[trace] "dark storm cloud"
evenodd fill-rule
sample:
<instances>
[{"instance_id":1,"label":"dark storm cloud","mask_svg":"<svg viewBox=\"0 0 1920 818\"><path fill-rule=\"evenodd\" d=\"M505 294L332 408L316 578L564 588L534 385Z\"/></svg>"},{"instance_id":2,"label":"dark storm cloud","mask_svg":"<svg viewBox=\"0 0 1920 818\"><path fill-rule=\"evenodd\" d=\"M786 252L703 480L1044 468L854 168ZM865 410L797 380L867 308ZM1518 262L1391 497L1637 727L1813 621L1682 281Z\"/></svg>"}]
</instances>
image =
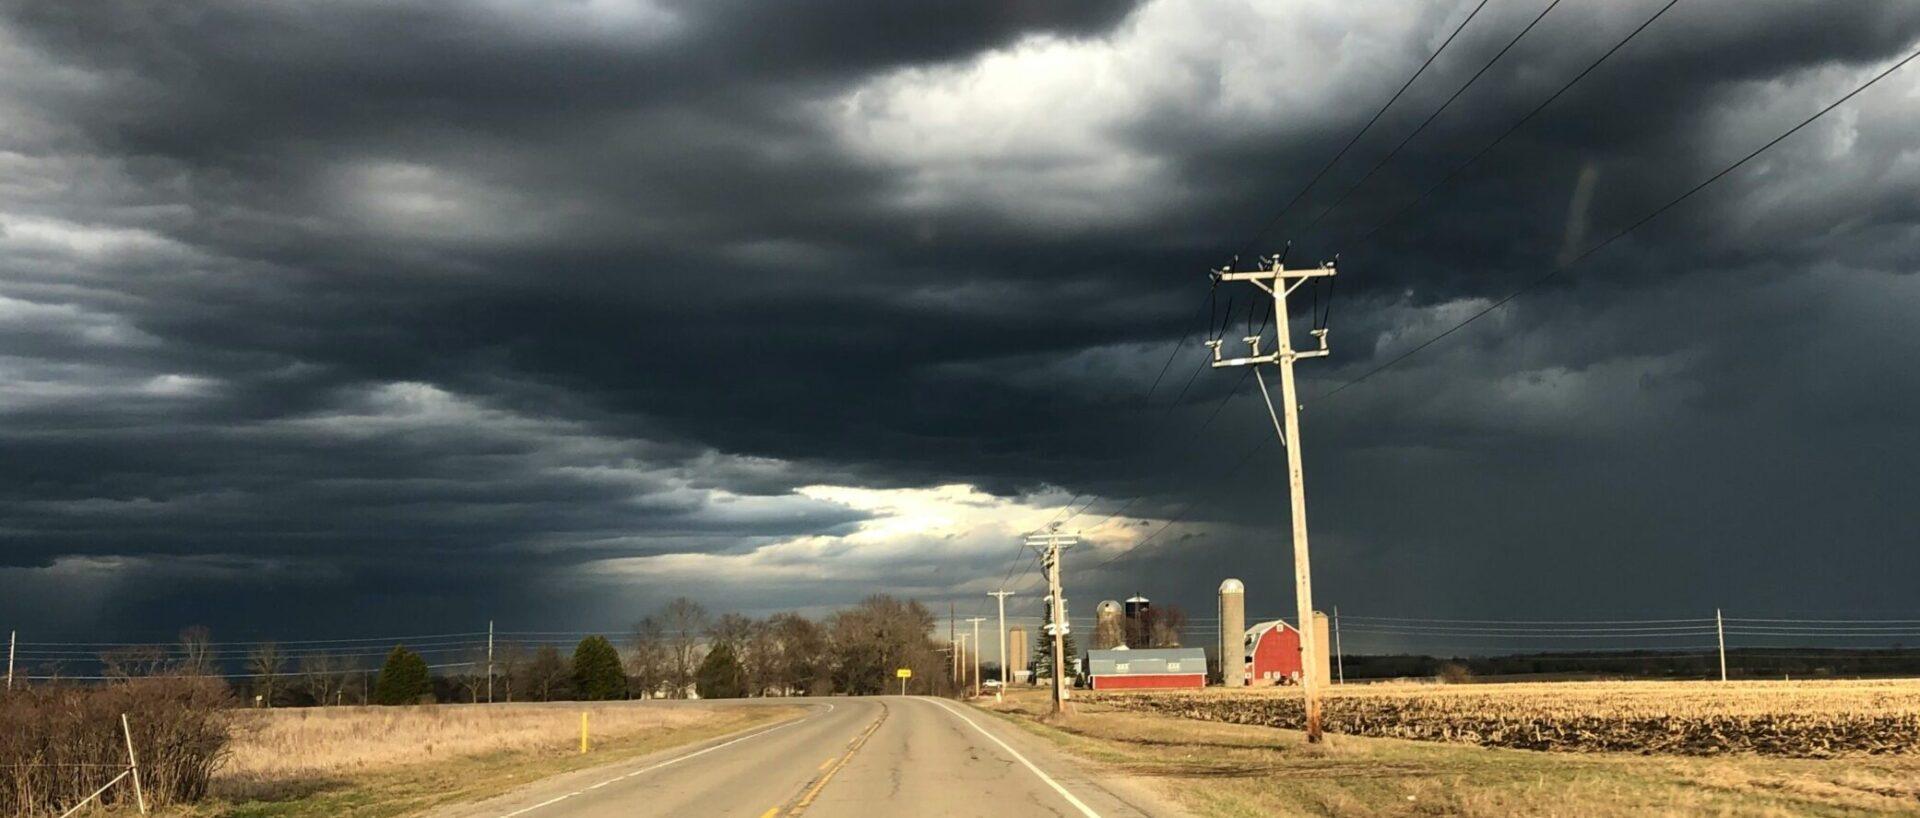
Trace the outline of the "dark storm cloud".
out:
<instances>
[{"instance_id":1,"label":"dark storm cloud","mask_svg":"<svg viewBox=\"0 0 1920 818\"><path fill-rule=\"evenodd\" d=\"M1207 269L1255 239L1344 260L1333 359L1302 369L1309 401L1615 230L1801 119L1920 38L1920 12L1908 4L1684 3L1480 165L1364 246L1351 244L1653 12L1658 3L1567 3L1316 230L1301 229L1536 14L1538 3L1495 3L1277 230L1255 233L1466 13L1456 5L1253 9L1230 3L822 3L196 5L19 3L0 24L0 186L0 248L2 584L20 587L168 562L200 607L149 590L107 614L96 599L77 606L109 620L170 606L209 619L263 605L233 577L256 574L304 605L418 592L391 610L472 618L469 599L496 598L561 623L621 595L559 601L527 580L644 555L739 555L797 535L844 535L881 512L792 493L809 484L908 489L964 481L1007 498L1054 484L1099 495L1094 508L1163 518L1210 494L1162 544L1097 576L1101 592L1131 592L1124 568L1150 564L1202 592L1282 522L1271 482L1215 476L1271 430L1244 380L1175 363L1149 407L1137 401L1193 319ZM1676 595L1731 553L1774 553L1785 531L1847 539L1832 585L1883 573L1920 521L1877 498L1920 475L1866 451L1913 439L1903 403L1920 385L1855 356L1833 377L1821 356L1779 352L1794 337L1842 349L1913 350L1877 321L1911 292L1920 171L1912 163L1913 79L1900 76L1535 296L1308 415L1325 587L1360 604L1507 613L1570 601L1547 592L1484 606L1420 589L1441 581L1482 594L1550 580L1559 565L1623 581L1664 565L1671 583L1571 596L1586 608ZM869 587L827 566L749 604L826 604ZM986 558L899 564L898 584L920 591L1003 571ZM1711 594L1781 605L1780 567L1716 577ZM1236 383L1243 394L1196 434ZM1763 513L1802 509L1801 529Z\"/></svg>"}]
</instances>

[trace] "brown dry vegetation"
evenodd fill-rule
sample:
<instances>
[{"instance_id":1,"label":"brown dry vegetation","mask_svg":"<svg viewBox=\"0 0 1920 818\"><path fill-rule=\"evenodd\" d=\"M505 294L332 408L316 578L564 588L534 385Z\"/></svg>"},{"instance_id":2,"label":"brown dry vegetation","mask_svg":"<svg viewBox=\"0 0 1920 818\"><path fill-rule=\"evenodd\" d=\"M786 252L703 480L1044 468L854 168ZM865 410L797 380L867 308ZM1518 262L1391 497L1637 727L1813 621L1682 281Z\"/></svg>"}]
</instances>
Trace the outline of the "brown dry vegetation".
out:
<instances>
[{"instance_id":1,"label":"brown dry vegetation","mask_svg":"<svg viewBox=\"0 0 1920 818\"><path fill-rule=\"evenodd\" d=\"M1700 755L1748 753L1787 757L1822 758L1847 755L1920 754L1920 681L1709 682L1576 682L1474 685L1390 684L1336 686L1325 699L1325 729L1338 734L1446 741L1535 750ZM1188 693L1102 694L1088 698L1122 709L1160 713L1198 720L1292 728L1303 726L1300 695L1290 688Z\"/></svg>"},{"instance_id":2,"label":"brown dry vegetation","mask_svg":"<svg viewBox=\"0 0 1920 818\"><path fill-rule=\"evenodd\" d=\"M213 780L213 798L191 814L222 816L390 816L411 814L437 805L487 797L548 775L605 763L701 740L799 713L798 707L721 707L693 704L606 702L582 703L313 708L242 711L234 716L234 740L229 760ZM578 754L580 713L589 714L591 754Z\"/></svg>"},{"instance_id":3,"label":"brown dry vegetation","mask_svg":"<svg viewBox=\"0 0 1920 818\"><path fill-rule=\"evenodd\" d=\"M161 675L102 687L46 685L0 694L0 815L56 814L83 799L127 768L127 737L122 731L122 714L126 715L148 803L163 805L191 802L205 794L211 774L222 760L228 741L225 718L230 698L224 685L213 679ZM135 800L131 785L123 782L100 796L107 804L127 804Z\"/></svg>"},{"instance_id":4,"label":"brown dry vegetation","mask_svg":"<svg viewBox=\"0 0 1920 818\"><path fill-rule=\"evenodd\" d=\"M1020 692L993 709L1025 729L1055 741L1071 752L1118 768L1163 790L1198 815L1243 818L1278 816L1396 816L1405 815L1638 817L1643 816L1883 816L1920 814L1920 756L1858 756L1837 760L1735 755L1713 757L1603 753L1547 753L1423 741L1332 735L1321 745L1308 745L1298 731L1261 726L1198 721L1155 713L1117 710L1110 703L1080 699L1077 714L1062 724L1044 724L1045 695Z\"/></svg>"}]
</instances>

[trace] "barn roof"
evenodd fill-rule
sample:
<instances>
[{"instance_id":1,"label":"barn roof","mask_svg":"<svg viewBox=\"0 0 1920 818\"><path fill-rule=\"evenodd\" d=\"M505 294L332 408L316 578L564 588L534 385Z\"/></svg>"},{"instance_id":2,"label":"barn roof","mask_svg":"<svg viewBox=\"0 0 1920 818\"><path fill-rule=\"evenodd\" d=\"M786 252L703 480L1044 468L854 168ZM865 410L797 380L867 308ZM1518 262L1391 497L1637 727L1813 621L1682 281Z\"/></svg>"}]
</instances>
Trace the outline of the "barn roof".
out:
<instances>
[{"instance_id":1,"label":"barn roof","mask_svg":"<svg viewBox=\"0 0 1920 818\"><path fill-rule=\"evenodd\" d=\"M1208 668L1203 648L1163 648L1157 649L1094 650L1087 651L1089 673L1093 675L1125 675L1187 673L1205 673Z\"/></svg>"},{"instance_id":2,"label":"barn roof","mask_svg":"<svg viewBox=\"0 0 1920 818\"><path fill-rule=\"evenodd\" d=\"M1295 627L1283 620L1277 619L1254 624L1247 629L1246 636L1249 643L1256 641L1267 632L1276 628L1298 631Z\"/></svg>"}]
</instances>

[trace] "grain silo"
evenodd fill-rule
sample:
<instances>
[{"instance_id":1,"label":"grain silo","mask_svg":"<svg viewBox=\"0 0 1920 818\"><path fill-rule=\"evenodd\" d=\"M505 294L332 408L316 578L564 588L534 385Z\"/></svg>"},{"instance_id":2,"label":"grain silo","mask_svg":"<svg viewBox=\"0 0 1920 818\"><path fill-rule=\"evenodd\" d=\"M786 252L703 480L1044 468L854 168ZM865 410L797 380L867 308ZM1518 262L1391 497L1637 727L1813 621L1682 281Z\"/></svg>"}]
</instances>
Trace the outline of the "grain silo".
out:
<instances>
[{"instance_id":1,"label":"grain silo","mask_svg":"<svg viewBox=\"0 0 1920 818\"><path fill-rule=\"evenodd\" d=\"M1008 636L1009 656L1009 679L1015 682L1026 682L1030 676L1029 665L1029 657L1032 647L1027 641L1027 631L1023 626L1015 625L1009 628Z\"/></svg>"},{"instance_id":2,"label":"grain silo","mask_svg":"<svg viewBox=\"0 0 1920 818\"><path fill-rule=\"evenodd\" d=\"M1093 649L1110 649L1124 645L1125 629L1122 606L1118 601L1104 600L1096 607L1096 625L1093 643Z\"/></svg>"},{"instance_id":3,"label":"grain silo","mask_svg":"<svg viewBox=\"0 0 1920 818\"><path fill-rule=\"evenodd\" d=\"M1145 648L1152 645L1152 617L1150 600L1143 595L1137 594L1124 602L1124 613L1123 642L1131 647Z\"/></svg>"},{"instance_id":4,"label":"grain silo","mask_svg":"<svg viewBox=\"0 0 1920 818\"><path fill-rule=\"evenodd\" d=\"M1315 656L1311 667L1316 683L1323 688L1330 683L1329 624L1327 613L1315 611L1313 617Z\"/></svg>"},{"instance_id":5,"label":"grain silo","mask_svg":"<svg viewBox=\"0 0 1920 818\"><path fill-rule=\"evenodd\" d=\"M1246 653L1245 600L1244 584L1237 579L1228 578L1219 587L1218 608L1219 628L1218 659L1222 684L1228 687L1245 686Z\"/></svg>"}]
</instances>

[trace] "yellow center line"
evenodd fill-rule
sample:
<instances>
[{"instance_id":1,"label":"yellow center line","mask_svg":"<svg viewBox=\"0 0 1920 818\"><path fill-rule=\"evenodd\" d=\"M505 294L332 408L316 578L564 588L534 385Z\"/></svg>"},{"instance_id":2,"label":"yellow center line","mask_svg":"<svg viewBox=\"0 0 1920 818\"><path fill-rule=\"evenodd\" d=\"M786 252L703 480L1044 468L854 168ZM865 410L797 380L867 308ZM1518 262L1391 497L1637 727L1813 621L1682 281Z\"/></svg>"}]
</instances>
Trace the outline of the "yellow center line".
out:
<instances>
[{"instance_id":1,"label":"yellow center line","mask_svg":"<svg viewBox=\"0 0 1920 818\"><path fill-rule=\"evenodd\" d=\"M823 771L837 760L838 756L830 756L821 763L817 768L817 770Z\"/></svg>"},{"instance_id":2,"label":"yellow center line","mask_svg":"<svg viewBox=\"0 0 1920 818\"><path fill-rule=\"evenodd\" d=\"M763 813L759 818L773 818L779 811L780 807L775 806Z\"/></svg>"},{"instance_id":3,"label":"yellow center line","mask_svg":"<svg viewBox=\"0 0 1920 818\"><path fill-rule=\"evenodd\" d=\"M790 809L784 814L789 818L802 815L828 783L851 759L888 717L888 709L883 702L881 715L850 742L846 753L830 758L820 766L824 772L815 779L792 804Z\"/></svg>"}]
</instances>

